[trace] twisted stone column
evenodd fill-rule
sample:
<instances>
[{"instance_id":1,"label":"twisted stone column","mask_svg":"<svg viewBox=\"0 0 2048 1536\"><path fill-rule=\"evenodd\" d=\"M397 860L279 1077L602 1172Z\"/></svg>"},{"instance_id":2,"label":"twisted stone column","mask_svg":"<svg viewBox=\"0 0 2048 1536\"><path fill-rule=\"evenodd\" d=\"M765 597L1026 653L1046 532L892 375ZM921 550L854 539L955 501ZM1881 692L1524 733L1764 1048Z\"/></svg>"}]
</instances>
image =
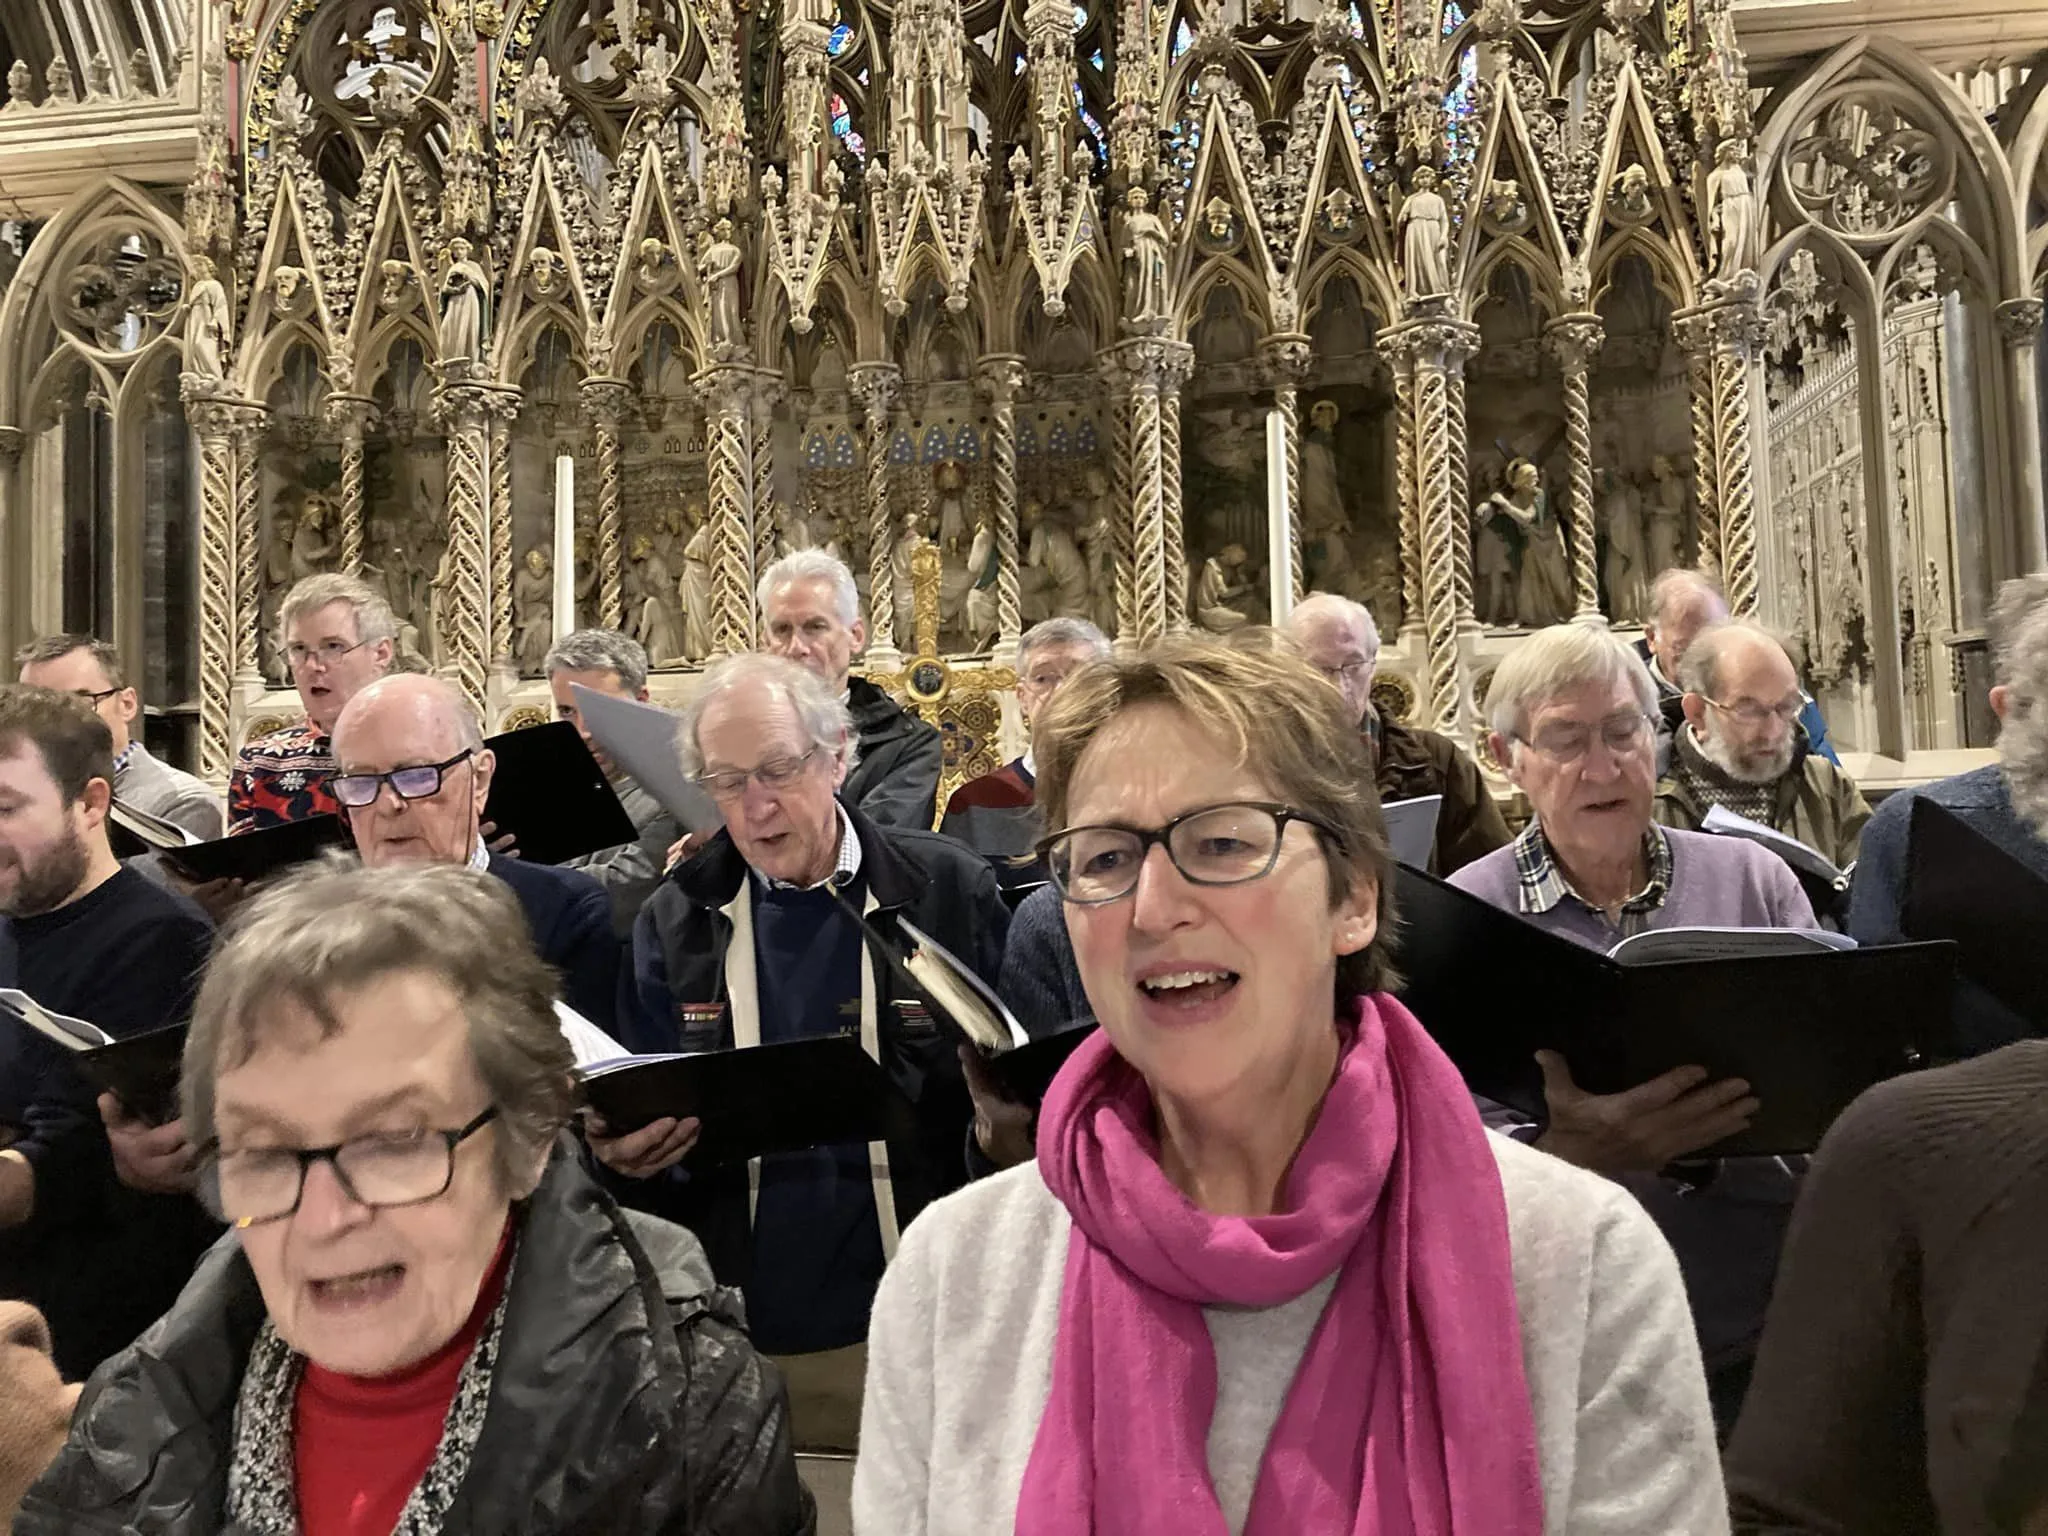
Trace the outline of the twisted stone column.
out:
<instances>
[{"instance_id":1,"label":"twisted stone column","mask_svg":"<svg viewBox=\"0 0 2048 1536\"><path fill-rule=\"evenodd\" d=\"M1688 384L1693 446L1694 488L1697 524L1697 568L1718 580L1721 566L1721 502L1713 356L1713 327L1705 311L1692 310L1673 317L1673 334L1688 362Z\"/></svg>"},{"instance_id":2,"label":"twisted stone column","mask_svg":"<svg viewBox=\"0 0 2048 1536\"><path fill-rule=\"evenodd\" d=\"M217 397L187 391L184 396L186 413L198 437L200 456L198 552L200 775L213 785L225 783L235 758L235 744L231 736L232 682L237 665L235 416L228 403Z\"/></svg>"},{"instance_id":3,"label":"twisted stone column","mask_svg":"<svg viewBox=\"0 0 2048 1536\"><path fill-rule=\"evenodd\" d=\"M1599 318L1592 314L1576 314L1563 317L1546 328L1546 339L1563 377L1563 404L1570 477L1569 535L1573 566L1574 622L1602 625L1606 622L1600 610L1593 502L1593 475L1588 372L1590 362L1602 344L1605 335Z\"/></svg>"},{"instance_id":4,"label":"twisted stone column","mask_svg":"<svg viewBox=\"0 0 2048 1536\"><path fill-rule=\"evenodd\" d=\"M1750 375L1753 358L1763 335L1763 322L1755 305L1734 301L1713 310L1715 342L1713 365L1717 441L1719 450L1718 487L1720 501L1719 564L1731 611L1736 617L1756 617L1760 600Z\"/></svg>"},{"instance_id":5,"label":"twisted stone column","mask_svg":"<svg viewBox=\"0 0 2048 1536\"><path fill-rule=\"evenodd\" d=\"M1449 470L1452 523L1451 557L1454 605L1460 632L1475 632L1480 628L1476 616L1471 528L1468 520L1473 499L1470 492L1465 362L1481 343L1476 327L1460 327L1458 343L1445 352L1447 428L1446 445Z\"/></svg>"},{"instance_id":6,"label":"twisted stone column","mask_svg":"<svg viewBox=\"0 0 2048 1536\"><path fill-rule=\"evenodd\" d=\"M339 468L340 571L351 576L359 575L363 556L365 513L366 430L375 416L375 404L369 397L332 393L325 402L326 420L340 432Z\"/></svg>"},{"instance_id":7,"label":"twisted stone column","mask_svg":"<svg viewBox=\"0 0 2048 1536\"><path fill-rule=\"evenodd\" d=\"M1289 562L1291 599L1298 604L1306 594L1306 583L1301 498L1301 430L1298 387L1305 379L1314 357L1309 337L1296 333L1284 333L1267 338L1262 347L1262 364L1272 387L1282 426L1285 492L1289 516Z\"/></svg>"},{"instance_id":8,"label":"twisted stone column","mask_svg":"<svg viewBox=\"0 0 2048 1536\"><path fill-rule=\"evenodd\" d=\"M869 646L887 657L895 653L892 551L894 541L890 514L888 457L894 409L901 391L901 371L889 363L861 363L849 371L849 385L863 406L867 428L866 497L868 508L870 539Z\"/></svg>"},{"instance_id":9,"label":"twisted stone column","mask_svg":"<svg viewBox=\"0 0 2048 1536\"><path fill-rule=\"evenodd\" d=\"M774 468L774 406L783 391L781 376L772 370L756 368L754 375L755 387L749 403L750 442L748 456L749 510L753 531L753 562L751 581L757 582L777 556L777 535L781 520L775 501ZM748 610L751 624L755 613L750 597Z\"/></svg>"},{"instance_id":10,"label":"twisted stone column","mask_svg":"<svg viewBox=\"0 0 2048 1536\"><path fill-rule=\"evenodd\" d=\"M713 528L714 655L736 654L753 647L753 602L749 578L754 545L747 515L747 484L750 441L747 408L754 385L752 371L743 365L721 364L700 372L693 382L707 409L707 448L708 512Z\"/></svg>"},{"instance_id":11,"label":"twisted stone column","mask_svg":"<svg viewBox=\"0 0 2048 1536\"><path fill-rule=\"evenodd\" d=\"M1132 450L1130 381L1113 355L1102 358L1099 365L1105 378L1110 426L1109 440L1113 519L1111 534L1117 642L1134 642L1137 632L1136 605L1136 515Z\"/></svg>"},{"instance_id":12,"label":"twisted stone column","mask_svg":"<svg viewBox=\"0 0 2048 1536\"><path fill-rule=\"evenodd\" d=\"M622 511L622 426L632 390L623 380L596 377L583 380L581 391L584 412L593 425L597 476L597 519L598 625L611 630L623 629L623 585L625 558Z\"/></svg>"},{"instance_id":13,"label":"twisted stone column","mask_svg":"<svg viewBox=\"0 0 2048 1536\"><path fill-rule=\"evenodd\" d=\"M1996 307L1995 315L2005 347L2014 418L2013 432L2019 470L2018 543L2023 569L2036 572L2048 565L2048 524L2044 524L2044 476L2040 421L2040 392L2037 370L2037 346L2043 323L2044 304L2037 298L2009 299Z\"/></svg>"},{"instance_id":14,"label":"twisted stone column","mask_svg":"<svg viewBox=\"0 0 2048 1536\"><path fill-rule=\"evenodd\" d=\"M1019 569L1019 510L1015 405L1026 379L1022 357L1012 354L990 354L980 360L980 382L991 403L990 454L993 499L992 520L998 564L996 587L999 655L1012 656L1021 632ZM972 572L969 579L978 579L979 572Z\"/></svg>"},{"instance_id":15,"label":"twisted stone column","mask_svg":"<svg viewBox=\"0 0 2048 1536\"><path fill-rule=\"evenodd\" d=\"M444 383L433 394L433 413L446 433L448 534L447 573L438 639L443 666L482 720L487 704L489 582L487 570L487 534L489 419L494 391L484 384Z\"/></svg>"},{"instance_id":16,"label":"twisted stone column","mask_svg":"<svg viewBox=\"0 0 2048 1536\"><path fill-rule=\"evenodd\" d=\"M1469 737L1463 705L1464 687L1455 578L1459 544L1464 539L1464 509L1455 505L1450 442L1452 370L1474 344L1473 327L1452 320L1420 319L1399 326L1390 334L1390 346L1407 351L1413 359L1416 469L1422 556L1421 591L1429 688L1428 709L1432 728L1464 743Z\"/></svg>"},{"instance_id":17,"label":"twisted stone column","mask_svg":"<svg viewBox=\"0 0 2048 1536\"><path fill-rule=\"evenodd\" d=\"M494 665L512 667L514 628L513 597L514 573L511 428L523 398L517 389L499 388L492 390L488 405L490 490L488 512L490 619L490 653Z\"/></svg>"},{"instance_id":18,"label":"twisted stone column","mask_svg":"<svg viewBox=\"0 0 2048 1536\"><path fill-rule=\"evenodd\" d=\"M226 407L232 416L235 448L235 529L237 573L234 589L236 642L235 669L237 679L253 685L268 683L261 672L261 547L260 446L267 408L251 401L236 401Z\"/></svg>"},{"instance_id":19,"label":"twisted stone column","mask_svg":"<svg viewBox=\"0 0 2048 1536\"><path fill-rule=\"evenodd\" d=\"M1187 630L1190 575L1186 553L1181 473L1182 464L1181 401L1178 386L1162 386L1160 398L1163 561L1166 632L1182 633Z\"/></svg>"},{"instance_id":20,"label":"twisted stone column","mask_svg":"<svg viewBox=\"0 0 2048 1536\"><path fill-rule=\"evenodd\" d=\"M1135 637L1142 646L1154 643L1166 633L1173 617L1167 593L1169 579L1185 587L1187 574L1183 555L1173 573L1166 570L1170 551L1165 519L1171 501L1177 503L1179 466L1166 464L1166 396L1177 391L1192 369L1192 346L1156 338L1137 338L1119 347L1131 392L1131 453L1135 531L1134 576ZM1166 483L1169 473L1177 481L1170 494ZM1171 549L1178 550L1182 541L1174 539Z\"/></svg>"},{"instance_id":21,"label":"twisted stone column","mask_svg":"<svg viewBox=\"0 0 2048 1536\"><path fill-rule=\"evenodd\" d=\"M1396 436L1395 473L1399 526L1402 617L1402 631L1420 631L1423 626L1422 567L1420 501L1417 480L1415 414L1415 380L1413 352L1398 337L1382 334L1377 346L1391 367L1394 383Z\"/></svg>"}]
</instances>

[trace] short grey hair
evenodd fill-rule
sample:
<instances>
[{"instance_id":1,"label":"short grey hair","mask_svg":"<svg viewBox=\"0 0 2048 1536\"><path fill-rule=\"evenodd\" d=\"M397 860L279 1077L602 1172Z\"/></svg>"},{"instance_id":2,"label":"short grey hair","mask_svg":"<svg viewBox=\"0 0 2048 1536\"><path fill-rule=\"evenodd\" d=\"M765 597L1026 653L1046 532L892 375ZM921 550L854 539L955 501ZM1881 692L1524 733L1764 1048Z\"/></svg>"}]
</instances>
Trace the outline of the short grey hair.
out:
<instances>
[{"instance_id":1,"label":"short grey hair","mask_svg":"<svg viewBox=\"0 0 2048 1536\"><path fill-rule=\"evenodd\" d=\"M281 602L277 617L277 643L280 654L285 651L292 626L304 616L337 602L349 604L355 619L358 641L365 644L396 640L400 627L387 601L367 584L355 577L339 573L317 573L294 584Z\"/></svg>"},{"instance_id":2,"label":"short grey hair","mask_svg":"<svg viewBox=\"0 0 2048 1536\"><path fill-rule=\"evenodd\" d=\"M1791 649L1781 637L1763 625L1747 619L1732 619L1711 624L1701 631L1680 662L1678 682L1683 691L1713 698L1722 691L1720 672L1721 661L1733 642L1745 636L1768 642L1784 654L1788 663L1792 662Z\"/></svg>"},{"instance_id":3,"label":"short grey hair","mask_svg":"<svg viewBox=\"0 0 2048 1536\"><path fill-rule=\"evenodd\" d=\"M1068 616L1060 616L1044 620L1034 625L1021 636L1017 644L1016 669L1020 674L1026 670L1029 657L1034 651L1056 645L1086 647L1097 660L1112 654L1111 643L1097 625L1085 619Z\"/></svg>"},{"instance_id":4,"label":"short grey hair","mask_svg":"<svg viewBox=\"0 0 2048 1536\"><path fill-rule=\"evenodd\" d=\"M1561 693L1589 684L1629 683L1644 714L1654 716L1657 711L1657 690L1648 670L1629 643L1608 629L1578 624L1558 624L1539 631L1520 642L1495 671L1484 705L1490 730L1506 738L1517 738L1530 712Z\"/></svg>"},{"instance_id":5,"label":"short grey hair","mask_svg":"<svg viewBox=\"0 0 2048 1536\"><path fill-rule=\"evenodd\" d=\"M543 675L551 677L558 671L612 671L626 691L636 694L645 688L649 669L647 653L639 642L620 632L601 628L585 628L573 631L555 642L544 658Z\"/></svg>"},{"instance_id":6,"label":"short grey hair","mask_svg":"<svg viewBox=\"0 0 2048 1536\"><path fill-rule=\"evenodd\" d=\"M858 739L849 708L820 678L796 662L768 653L750 652L732 655L713 664L705 673L703 685L683 710L676 740L683 768L691 776L703 772L704 760L698 741L698 729L704 709L719 693L755 683L780 693L795 714L810 746L832 753L850 774L859 759Z\"/></svg>"},{"instance_id":7,"label":"short grey hair","mask_svg":"<svg viewBox=\"0 0 2048 1536\"><path fill-rule=\"evenodd\" d=\"M1335 619L1349 626L1361 627L1367 638L1367 648L1376 658L1381 646L1381 638L1377 624L1368 608L1363 604L1338 594L1318 591L1309 593L1302 601L1294 605L1282 626L1299 641L1306 622L1320 618Z\"/></svg>"},{"instance_id":8,"label":"short grey hair","mask_svg":"<svg viewBox=\"0 0 2048 1536\"><path fill-rule=\"evenodd\" d=\"M119 651L111 644L87 633L61 633L38 638L16 651L14 659L18 669L58 661L80 650L87 651L100 667L110 687L119 690L128 686Z\"/></svg>"},{"instance_id":9,"label":"short grey hair","mask_svg":"<svg viewBox=\"0 0 2048 1536\"><path fill-rule=\"evenodd\" d=\"M373 870L333 855L258 892L236 915L205 973L182 1055L181 1109L192 1145L206 1147L216 1139L217 1077L244 1064L300 1014L312 1017L325 1040L340 1032L337 999L392 974L415 970L433 976L455 993L466 1016L472 1057L498 1115L494 1160L503 1189L515 1200L531 1193L549 1148L576 1108L573 1054L554 1011L559 979L537 954L517 897L499 878L460 866L432 865Z\"/></svg>"},{"instance_id":10,"label":"short grey hair","mask_svg":"<svg viewBox=\"0 0 2048 1536\"><path fill-rule=\"evenodd\" d=\"M1690 598L1711 599L1726 603L1725 595L1720 585L1707 575L1692 567L1673 567L1660 572L1651 582L1648 593L1647 619L1652 626L1660 626L1667 622L1680 603Z\"/></svg>"},{"instance_id":11,"label":"short grey hair","mask_svg":"<svg viewBox=\"0 0 2048 1536\"><path fill-rule=\"evenodd\" d=\"M1988 628L1995 683L2007 687L2026 701L2048 696L2048 574L2038 573L2006 581L1997 591L1989 617Z\"/></svg>"},{"instance_id":12,"label":"short grey hair","mask_svg":"<svg viewBox=\"0 0 2048 1536\"><path fill-rule=\"evenodd\" d=\"M792 552L773 562L761 575L756 589L757 607L765 618L771 595L780 588L801 580L822 579L831 582L841 623L850 627L859 619L859 594L852 572L842 561L821 549L806 549Z\"/></svg>"}]
</instances>

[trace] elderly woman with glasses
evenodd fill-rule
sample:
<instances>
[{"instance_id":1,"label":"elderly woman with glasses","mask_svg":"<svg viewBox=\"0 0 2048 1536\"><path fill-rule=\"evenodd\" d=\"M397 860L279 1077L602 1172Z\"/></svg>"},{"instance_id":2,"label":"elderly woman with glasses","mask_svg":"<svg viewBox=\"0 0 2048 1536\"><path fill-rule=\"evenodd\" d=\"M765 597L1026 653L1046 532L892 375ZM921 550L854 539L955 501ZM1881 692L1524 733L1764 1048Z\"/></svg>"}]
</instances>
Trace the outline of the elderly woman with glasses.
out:
<instances>
[{"instance_id":1,"label":"elderly woman with glasses","mask_svg":"<svg viewBox=\"0 0 2048 1536\"><path fill-rule=\"evenodd\" d=\"M789 1451L781 1383L756 1355L687 1233L620 1213L588 1180L562 1130L574 1107L570 1052L552 1011L553 979L524 939L516 900L498 881L458 868L314 869L253 900L208 970L185 1049L182 1112L199 1148L202 1198L233 1231L201 1264L171 1313L89 1383L64 1451L28 1495L17 1532L145 1530L155 1533L560 1533L809 1532L814 1517Z\"/></svg>"},{"instance_id":2,"label":"elderly woman with glasses","mask_svg":"<svg viewBox=\"0 0 2048 1536\"><path fill-rule=\"evenodd\" d=\"M877 1296L854 1510L858 1531L937 1533L1428 1533L1432 1536L1682 1536L1726 1531L1726 1515L1696 1348L1671 1255L1633 1201L1600 1180L1485 1131L1453 1067L1392 997L1391 865L1359 736L1338 695L1298 658L1186 642L1077 673L1051 701L1033 733L1048 862L1099 1031L1076 1051L1050 1089L1038 1123L1038 1158L938 1202L910 1228Z\"/></svg>"}]
</instances>

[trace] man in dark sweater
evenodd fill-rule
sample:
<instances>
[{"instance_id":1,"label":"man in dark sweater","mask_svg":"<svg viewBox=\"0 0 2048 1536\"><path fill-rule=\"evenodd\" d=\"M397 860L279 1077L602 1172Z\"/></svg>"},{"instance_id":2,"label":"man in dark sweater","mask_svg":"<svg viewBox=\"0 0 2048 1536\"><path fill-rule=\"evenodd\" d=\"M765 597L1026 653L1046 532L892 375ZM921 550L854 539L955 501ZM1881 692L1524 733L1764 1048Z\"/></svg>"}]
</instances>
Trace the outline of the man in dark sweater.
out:
<instances>
[{"instance_id":1,"label":"man in dark sweater","mask_svg":"<svg viewBox=\"0 0 2048 1536\"><path fill-rule=\"evenodd\" d=\"M899 912L986 978L998 973L1008 913L987 863L949 839L925 831L883 828L835 794L854 750L848 710L813 673L778 657L735 656L712 668L682 721L685 763L721 807L726 829L667 879L644 908L635 932L632 1018L621 1021L625 1042L638 1052L723 1049L852 1032L910 1098L911 1122L885 1149L852 1143L760 1158L750 1211L748 1169L736 1166L673 1170L697 1140L698 1121L666 1119L616 1138L595 1122L589 1136L601 1161L631 1179L624 1198L696 1230L722 1283L744 1286L755 1342L784 1364L800 1443L850 1449L857 1426L869 1307L899 1232L928 1202L965 1182L970 1106L954 1047L918 1003L904 1001L835 892L886 933Z\"/></svg>"},{"instance_id":2,"label":"man in dark sweater","mask_svg":"<svg viewBox=\"0 0 2048 1536\"><path fill-rule=\"evenodd\" d=\"M934 825L938 784L943 770L943 745L935 728L905 711L873 683L850 677L851 659L866 645L866 627L858 612L858 591L845 565L821 550L803 550L779 559L762 574L757 588L764 650L798 663L818 677L848 707L857 736L858 754L839 793L878 825L928 830Z\"/></svg>"},{"instance_id":3,"label":"man in dark sweater","mask_svg":"<svg viewBox=\"0 0 2048 1536\"><path fill-rule=\"evenodd\" d=\"M107 841L106 822L114 772L111 733L84 701L40 688L0 687L0 985L18 987L48 1009L88 1021L124 1038L184 1020L211 942L211 924L192 902L119 865ZM108 1097L96 1108L94 1091L61 1047L11 1021L0 1029L0 1275L0 1295L32 1301L49 1317L61 1370L74 1380L126 1345L168 1307L217 1230L173 1176L167 1193L130 1189L118 1182L102 1114L126 1133L145 1133L137 1114Z\"/></svg>"}]
</instances>

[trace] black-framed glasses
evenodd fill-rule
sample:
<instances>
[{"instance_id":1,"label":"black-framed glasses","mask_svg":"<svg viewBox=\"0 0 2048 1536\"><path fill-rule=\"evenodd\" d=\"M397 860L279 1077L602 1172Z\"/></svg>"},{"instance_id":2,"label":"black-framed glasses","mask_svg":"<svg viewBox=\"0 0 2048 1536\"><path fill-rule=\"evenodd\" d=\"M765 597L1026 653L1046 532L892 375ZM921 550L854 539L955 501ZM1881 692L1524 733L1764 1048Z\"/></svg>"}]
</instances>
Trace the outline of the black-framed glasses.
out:
<instances>
[{"instance_id":1,"label":"black-framed glasses","mask_svg":"<svg viewBox=\"0 0 2048 1536\"><path fill-rule=\"evenodd\" d=\"M428 799L440 792L446 772L474 755L474 749L466 749L440 763L405 766L382 773L335 774L328 779L328 788L340 804L349 808L364 808L376 803L383 784L388 782L397 796L404 800Z\"/></svg>"},{"instance_id":2,"label":"black-framed glasses","mask_svg":"<svg viewBox=\"0 0 2048 1536\"><path fill-rule=\"evenodd\" d=\"M85 689L68 690L73 696L87 702L89 706L96 709L99 703L124 691L122 687L113 687L103 690L96 691Z\"/></svg>"},{"instance_id":3,"label":"black-framed glasses","mask_svg":"<svg viewBox=\"0 0 2048 1536\"><path fill-rule=\"evenodd\" d=\"M1035 846L1065 901L1086 905L1108 903L1131 893L1152 845L1163 845L1172 864L1192 884L1226 887L1263 878L1275 867L1288 822L1303 822L1336 843L1342 835L1324 820L1282 804L1246 801L1192 808L1157 828L1146 829L1117 824L1084 825L1053 833Z\"/></svg>"},{"instance_id":4,"label":"black-framed glasses","mask_svg":"<svg viewBox=\"0 0 2048 1536\"><path fill-rule=\"evenodd\" d=\"M1610 715L1594 726L1571 722L1560 722L1545 726L1532 737L1518 735L1514 737L1555 763L1569 765L1584 758L1597 738L1616 756L1626 756L1640 750L1653 735L1656 722L1648 713L1627 711Z\"/></svg>"},{"instance_id":5,"label":"black-framed glasses","mask_svg":"<svg viewBox=\"0 0 2048 1536\"><path fill-rule=\"evenodd\" d=\"M199 1186L200 1200L216 1218L240 1230L290 1217L300 1206L307 1174L315 1163L327 1163L349 1200L375 1210L426 1203L445 1193L452 1182L456 1147L497 1118L500 1109L492 1104L458 1130L424 1130L366 1135L335 1145L316 1148L255 1148L221 1152L216 1143L201 1156Z\"/></svg>"},{"instance_id":6,"label":"black-framed glasses","mask_svg":"<svg viewBox=\"0 0 2048 1536\"><path fill-rule=\"evenodd\" d=\"M285 654L291 666L300 668L316 658L324 667L331 667L352 652L371 642L367 639L348 644L333 638L310 647L295 641L285 647Z\"/></svg>"},{"instance_id":7,"label":"black-framed glasses","mask_svg":"<svg viewBox=\"0 0 2048 1536\"><path fill-rule=\"evenodd\" d=\"M772 759L749 770L731 770L697 774L693 781L716 800L733 800L743 793L750 779L770 789L785 789L797 780L819 749L814 747L800 755Z\"/></svg>"}]
</instances>

